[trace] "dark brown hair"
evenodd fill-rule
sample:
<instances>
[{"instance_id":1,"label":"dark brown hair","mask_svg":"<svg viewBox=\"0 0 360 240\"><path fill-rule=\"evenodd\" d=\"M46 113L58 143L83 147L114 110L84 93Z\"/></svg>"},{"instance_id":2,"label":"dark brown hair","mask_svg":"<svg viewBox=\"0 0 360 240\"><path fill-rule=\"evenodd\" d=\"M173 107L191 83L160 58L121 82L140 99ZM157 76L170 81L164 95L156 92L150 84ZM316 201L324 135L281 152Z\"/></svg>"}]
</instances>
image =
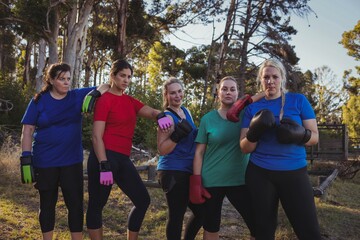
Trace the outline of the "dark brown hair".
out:
<instances>
[{"instance_id":1,"label":"dark brown hair","mask_svg":"<svg viewBox=\"0 0 360 240\"><path fill-rule=\"evenodd\" d=\"M43 93L50 91L53 87L50 82L51 79L55 79L59 77L59 75L65 72L71 72L71 68L69 64L61 62L62 63L56 63L49 66L43 79L44 85L40 92L36 94L35 93L34 100L36 103L40 98Z\"/></svg>"}]
</instances>

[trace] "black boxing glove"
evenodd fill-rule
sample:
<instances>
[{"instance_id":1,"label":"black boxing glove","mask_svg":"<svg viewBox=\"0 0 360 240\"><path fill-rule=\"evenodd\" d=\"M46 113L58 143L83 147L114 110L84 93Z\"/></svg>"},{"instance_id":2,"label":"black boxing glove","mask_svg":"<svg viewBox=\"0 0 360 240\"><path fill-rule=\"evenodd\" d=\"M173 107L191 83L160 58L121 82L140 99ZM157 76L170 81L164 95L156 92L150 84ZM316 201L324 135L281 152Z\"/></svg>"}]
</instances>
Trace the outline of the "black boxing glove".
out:
<instances>
[{"instance_id":1,"label":"black boxing glove","mask_svg":"<svg viewBox=\"0 0 360 240\"><path fill-rule=\"evenodd\" d=\"M253 143L258 141L265 131L275 126L275 118L273 114L270 110L266 109L265 109L258 111L254 116L251 121L249 127L246 137L248 141L253 142Z\"/></svg>"},{"instance_id":2,"label":"black boxing glove","mask_svg":"<svg viewBox=\"0 0 360 240\"><path fill-rule=\"evenodd\" d=\"M175 127L175 128L174 132L170 135L170 139L174 142L177 143L182 139L189 135L190 134L192 130L192 126L190 124L186 119L182 119Z\"/></svg>"},{"instance_id":3,"label":"black boxing glove","mask_svg":"<svg viewBox=\"0 0 360 240\"><path fill-rule=\"evenodd\" d=\"M281 119L280 124L277 128L276 132L277 138L280 143L287 144L297 144L301 145L304 144L310 140L311 136L311 130L307 129L306 129L295 121L290 119Z\"/></svg>"}]
</instances>

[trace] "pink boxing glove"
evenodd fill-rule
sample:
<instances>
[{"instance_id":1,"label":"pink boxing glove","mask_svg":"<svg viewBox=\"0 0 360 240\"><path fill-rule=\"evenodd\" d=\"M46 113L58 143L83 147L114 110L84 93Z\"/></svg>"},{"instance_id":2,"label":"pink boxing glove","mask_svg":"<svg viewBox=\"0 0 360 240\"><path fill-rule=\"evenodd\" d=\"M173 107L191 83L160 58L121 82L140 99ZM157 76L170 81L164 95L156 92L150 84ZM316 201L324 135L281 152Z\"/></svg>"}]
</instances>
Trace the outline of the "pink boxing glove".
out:
<instances>
[{"instance_id":1,"label":"pink boxing glove","mask_svg":"<svg viewBox=\"0 0 360 240\"><path fill-rule=\"evenodd\" d=\"M113 175L111 169L110 163L106 160L102 160L99 165L100 175L100 184L108 186L113 184Z\"/></svg>"},{"instance_id":2,"label":"pink boxing glove","mask_svg":"<svg viewBox=\"0 0 360 240\"><path fill-rule=\"evenodd\" d=\"M166 116L164 112L162 112L158 114L157 117L158 126L163 130L169 128L173 125L172 120L170 118Z\"/></svg>"}]
</instances>

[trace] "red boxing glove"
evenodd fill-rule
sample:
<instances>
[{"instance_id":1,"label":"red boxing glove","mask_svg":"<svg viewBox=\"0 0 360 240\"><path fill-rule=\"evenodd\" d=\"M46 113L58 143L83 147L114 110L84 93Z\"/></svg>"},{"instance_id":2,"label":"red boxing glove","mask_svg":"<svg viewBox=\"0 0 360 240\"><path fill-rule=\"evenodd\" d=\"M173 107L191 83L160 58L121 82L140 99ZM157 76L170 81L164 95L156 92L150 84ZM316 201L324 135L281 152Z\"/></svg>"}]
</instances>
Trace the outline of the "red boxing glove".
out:
<instances>
[{"instance_id":1,"label":"red boxing glove","mask_svg":"<svg viewBox=\"0 0 360 240\"><path fill-rule=\"evenodd\" d=\"M245 107L253 102L253 101L250 95L249 94L245 94L245 95L236 101L231 107L228 111L226 117L227 115L227 119L232 122L238 122L239 120L239 114L244 107Z\"/></svg>"},{"instance_id":2,"label":"red boxing glove","mask_svg":"<svg viewBox=\"0 0 360 240\"><path fill-rule=\"evenodd\" d=\"M205 200L211 198L211 196L209 192L202 186L202 182L201 175L191 175L190 178L190 189L189 194L190 202L192 202L194 204L201 204L205 202Z\"/></svg>"}]
</instances>

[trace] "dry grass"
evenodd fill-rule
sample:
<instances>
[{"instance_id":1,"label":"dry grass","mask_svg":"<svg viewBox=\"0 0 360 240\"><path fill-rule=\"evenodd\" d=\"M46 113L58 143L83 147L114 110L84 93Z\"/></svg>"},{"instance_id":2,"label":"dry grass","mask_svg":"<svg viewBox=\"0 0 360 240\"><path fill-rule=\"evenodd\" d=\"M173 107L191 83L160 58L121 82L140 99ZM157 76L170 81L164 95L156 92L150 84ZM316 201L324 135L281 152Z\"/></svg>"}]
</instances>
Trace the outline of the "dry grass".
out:
<instances>
[{"instance_id":1,"label":"dry grass","mask_svg":"<svg viewBox=\"0 0 360 240\"><path fill-rule=\"evenodd\" d=\"M19 146L5 140L0 152L0 240L19 239L41 239L40 227L37 219L38 211L38 193L31 185L20 184L18 157L20 153ZM336 179L327 191L326 195L316 201L323 239L332 240L352 240L359 239L358 234L360 226L360 177L356 176L353 180ZM128 198L115 185L104 211L104 231L105 239L126 239L127 217L132 205ZM153 240L165 239L166 206L164 197L161 189L148 188L152 201L144 221L140 234L140 239ZM229 203L225 201L220 235L222 239L249 239L249 233L240 216ZM67 213L60 193L57 208L57 216L55 234L55 239L70 239L67 227ZM276 239L282 240L291 239L296 239L291 227L282 210L280 209L278 226ZM84 239L89 239L85 227L84 228ZM87 205L87 192L85 191L85 209ZM202 239L202 229L196 239ZM85 190L87 189L87 182L85 182Z\"/></svg>"}]
</instances>

